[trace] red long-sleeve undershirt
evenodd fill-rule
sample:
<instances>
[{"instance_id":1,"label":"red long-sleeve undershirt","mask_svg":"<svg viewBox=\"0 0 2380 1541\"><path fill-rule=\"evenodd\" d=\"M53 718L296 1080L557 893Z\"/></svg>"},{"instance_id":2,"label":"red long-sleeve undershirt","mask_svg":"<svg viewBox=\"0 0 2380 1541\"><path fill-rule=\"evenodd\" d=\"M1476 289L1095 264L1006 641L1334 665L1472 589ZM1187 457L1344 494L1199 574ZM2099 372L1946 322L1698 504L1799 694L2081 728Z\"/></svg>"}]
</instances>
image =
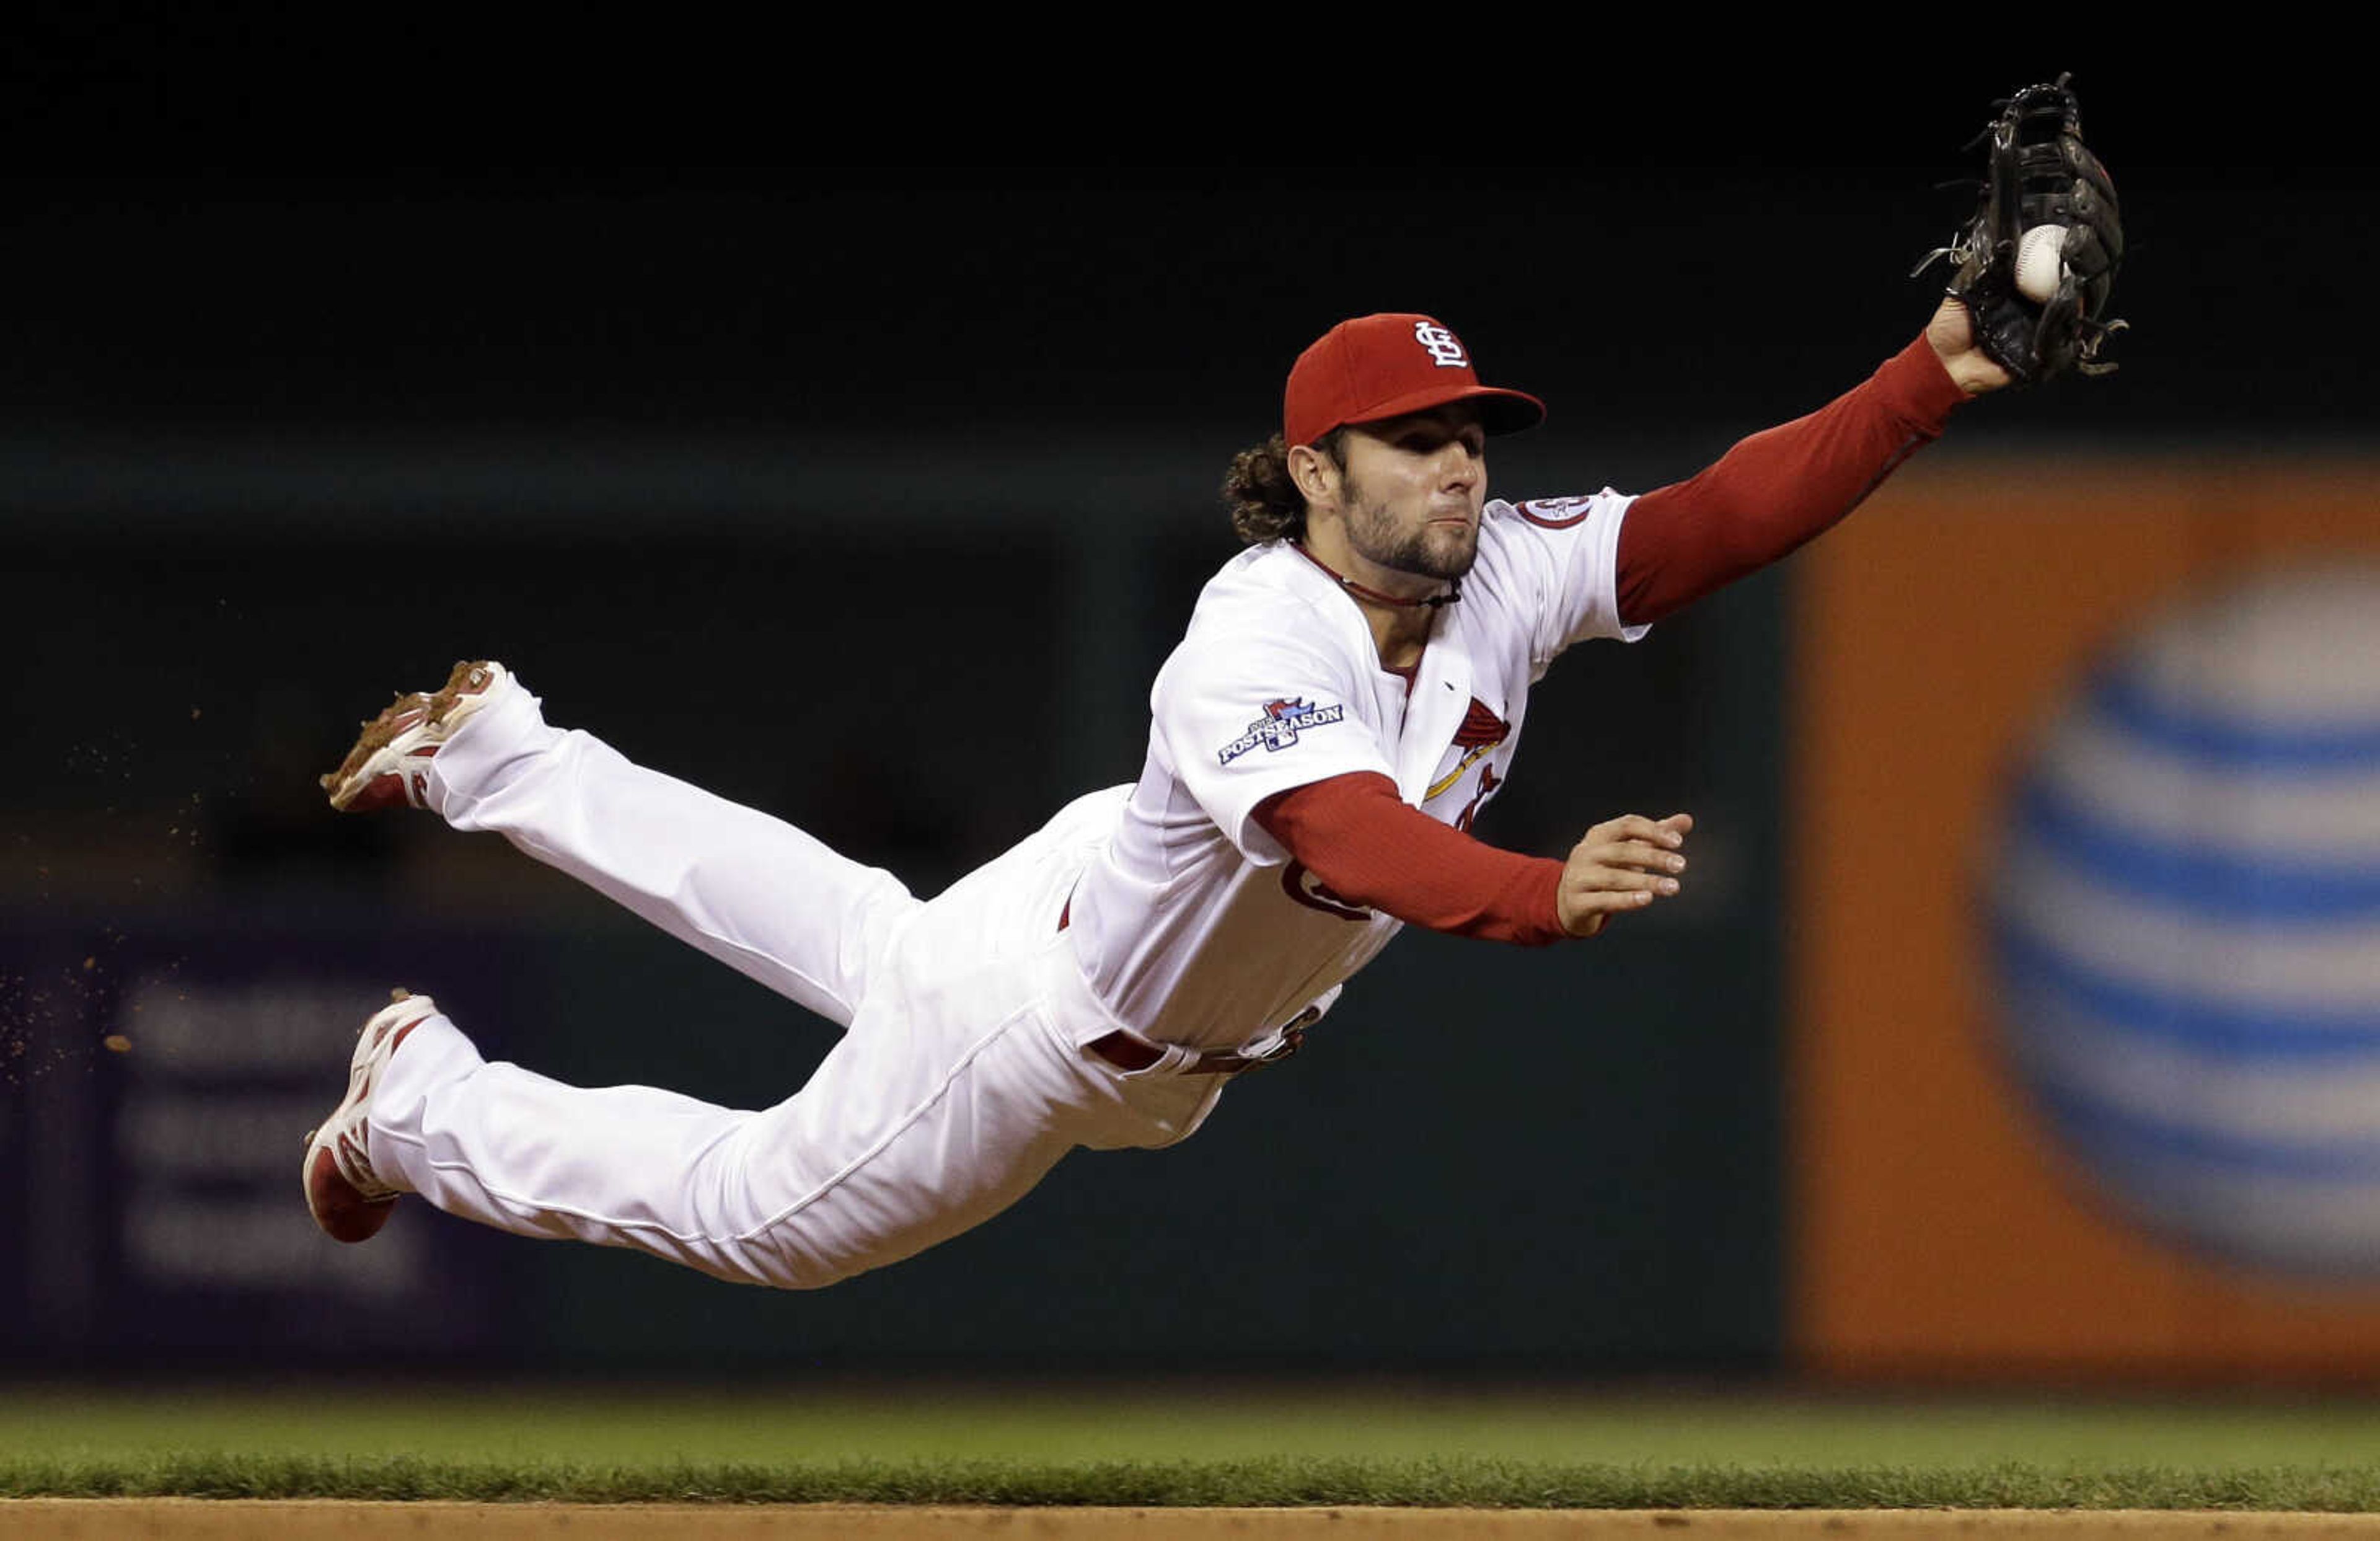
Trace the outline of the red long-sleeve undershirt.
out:
<instances>
[{"instance_id":1,"label":"red long-sleeve undershirt","mask_svg":"<svg viewBox=\"0 0 2380 1541\"><path fill-rule=\"evenodd\" d=\"M1340 898L1439 931L1528 945L1543 945L1562 938L1555 900L1563 863L1490 846L1404 804L1388 776L1366 771L1342 774L1279 794L1259 805L1254 816L1259 825Z\"/></svg>"},{"instance_id":2,"label":"red long-sleeve undershirt","mask_svg":"<svg viewBox=\"0 0 2380 1541\"><path fill-rule=\"evenodd\" d=\"M1964 397L1922 335L1858 386L1813 414L1744 438L1702 474L1636 498L1621 523L1617 559L1619 612L1626 625L1647 624L1790 553L1841 519L1912 453L1940 434L1950 412ZM1563 938L1556 902L1563 863L1489 846L1402 803L1391 781L1375 772L1354 772L1314 783L1269 798L1254 813L1259 826L1340 898L1434 930L1524 945L1543 945Z\"/></svg>"},{"instance_id":3,"label":"red long-sleeve undershirt","mask_svg":"<svg viewBox=\"0 0 2380 1541\"><path fill-rule=\"evenodd\" d=\"M1861 384L1812 414L1746 437L1699 476L1642 495L1632 504L1621 524L1617 562L1619 614L1629 625L1649 624L1726 584L1786 556L1840 520L1910 455L1940 434L1952 409L1965 398L1922 334Z\"/></svg>"}]
</instances>

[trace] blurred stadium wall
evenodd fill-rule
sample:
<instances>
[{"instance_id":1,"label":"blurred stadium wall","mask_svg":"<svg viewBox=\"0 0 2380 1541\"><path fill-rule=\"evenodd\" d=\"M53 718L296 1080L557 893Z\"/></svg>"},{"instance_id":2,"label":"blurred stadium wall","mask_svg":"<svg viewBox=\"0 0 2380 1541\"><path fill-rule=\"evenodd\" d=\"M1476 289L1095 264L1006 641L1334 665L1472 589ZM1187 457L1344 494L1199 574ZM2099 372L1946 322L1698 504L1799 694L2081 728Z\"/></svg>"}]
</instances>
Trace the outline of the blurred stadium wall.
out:
<instances>
[{"instance_id":1,"label":"blurred stadium wall","mask_svg":"<svg viewBox=\"0 0 2380 1541\"><path fill-rule=\"evenodd\" d=\"M2360 458L2186 455L2063 461L2056 477L1943 455L1893 486L1891 516L1858 518L1814 550L1797 574L1791 877L1791 1365L1826 1377L2368 1382L2380 1365L2380 468Z\"/></svg>"}]
</instances>

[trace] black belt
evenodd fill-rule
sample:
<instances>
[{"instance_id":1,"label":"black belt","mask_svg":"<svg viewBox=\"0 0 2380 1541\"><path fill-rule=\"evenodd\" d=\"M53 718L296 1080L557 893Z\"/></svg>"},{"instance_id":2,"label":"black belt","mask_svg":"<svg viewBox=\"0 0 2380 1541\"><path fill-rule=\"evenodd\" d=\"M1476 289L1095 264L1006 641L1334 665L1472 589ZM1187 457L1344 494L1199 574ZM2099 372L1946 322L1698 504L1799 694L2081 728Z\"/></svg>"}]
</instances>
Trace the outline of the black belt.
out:
<instances>
[{"instance_id":1,"label":"black belt","mask_svg":"<svg viewBox=\"0 0 2380 1541\"><path fill-rule=\"evenodd\" d=\"M1285 1032L1280 1048L1276 1052L1254 1056L1224 1051L1205 1051L1180 1068L1180 1074L1233 1074L1289 1057L1302 1046L1304 1025L1294 1025ZM1155 1065L1165 1056L1163 1048L1120 1029L1086 1044L1085 1048L1118 1068L1129 1072L1144 1071Z\"/></svg>"},{"instance_id":2,"label":"black belt","mask_svg":"<svg viewBox=\"0 0 2380 1541\"><path fill-rule=\"evenodd\" d=\"M1232 1051L1205 1051L1180 1068L1180 1074L1233 1074L1289 1057L1301 1049L1305 1026L1320 1015L1318 1009L1309 1007L1284 1030L1280 1045L1272 1052L1252 1056ZM1145 1071L1159 1063L1166 1056L1164 1048L1121 1028L1084 1045L1087 1050L1126 1073ZM1057 929L1066 930L1071 921L1071 894L1061 914Z\"/></svg>"}]
</instances>

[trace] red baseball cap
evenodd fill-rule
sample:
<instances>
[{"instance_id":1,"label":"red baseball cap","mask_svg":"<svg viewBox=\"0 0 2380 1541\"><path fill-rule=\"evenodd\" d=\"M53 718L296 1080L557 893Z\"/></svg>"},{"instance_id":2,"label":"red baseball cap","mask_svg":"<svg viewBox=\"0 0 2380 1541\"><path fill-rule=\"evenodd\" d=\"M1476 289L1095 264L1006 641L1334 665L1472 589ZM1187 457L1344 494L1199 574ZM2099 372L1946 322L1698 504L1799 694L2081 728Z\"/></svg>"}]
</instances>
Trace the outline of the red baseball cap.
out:
<instances>
[{"instance_id":1,"label":"red baseball cap","mask_svg":"<svg viewBox=\"0 0 2380 1541\"><path fill-rule=\"evenodd\" d=\"M1340 426L1388 419L1458 401L1477 402L1488 432L1505 433L1535 426L1545 417L1545 406L1534 395L1479 385L1466 349L1451 331L1429 316L1415 313L1378 313L1341 322L1301 354L1289 375L1284 400L1284 440L1290 444L1310 444Z\"/></svg>"}]
</instances>

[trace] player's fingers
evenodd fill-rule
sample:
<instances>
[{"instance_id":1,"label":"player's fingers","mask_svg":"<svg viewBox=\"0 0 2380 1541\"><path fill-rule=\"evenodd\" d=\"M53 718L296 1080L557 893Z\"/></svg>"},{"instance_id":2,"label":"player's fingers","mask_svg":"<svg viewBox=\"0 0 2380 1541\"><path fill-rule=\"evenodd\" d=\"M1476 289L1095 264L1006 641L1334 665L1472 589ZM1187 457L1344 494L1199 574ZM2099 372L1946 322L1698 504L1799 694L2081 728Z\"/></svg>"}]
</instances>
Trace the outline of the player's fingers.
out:
<instances>
[{"instance_id":1,"label":"player's fingers","mask_svg":"<svg viewBox=\"0 0 2380 1541\"><path fill-rule=\"evenodd\" d=\"M1594 826L1585 833L1587 841L1607 842L1629 839L1644 840L1675 848L1682 844L1683 836L1692 827L1691 816L1679 814L1658 821L1638 815L1626 815Z\"/></svg>"},{"instance_id":2,"label":"player's fingers","mask_svg":"<svg viewBox=\"0 0 2380 1541\"><path fill-rule=\"evenodd\" d=\"M1634 889L1606 889L1576 890L1564 893L1560 909L1565 916L1607 915L1623 914L1645 907L1663 895L1648 887Z\"/></svg>"},{"instance_id":3,"label":"player's fingers","mask_svg":"<svg viewBox=\"0 0 2380 1541\"><path fill-rule=\"evenodd\" d=\"M1686 857L1664 845L1636 840L1600 843L1584 843L1573 850L1573 856L1585 864L1675 874L1685 870Z\"/></svg>"},{"instance_id":4,"label":"player's fingers","mask_svg":"<svg viewBox=\"0 0 2380 1541\"><path fill-rule=\"evenodd\" d=\"M1618 867L1588 866L1573 869L1566 875L1564 886L1568 891L1580 895L1603 892L1670 894L1678 892L1680 880L1668 875Z\"/></svg>"},{"instance_id":5,"label":"player's fingers","mask_svg":"<svg viewBox=\"0 0 2380 1541\"><path fill-rule=\"evenodd\" d=\"M1609 887L1574 887L1566 881L1557 900L1561 928L1572 937L1591 937L1599 933L1610 918L1646 908L1658 899L1677 891L1676 880L1640 874L1624 875L1647 886L1629 888Z\"/></svg>"},{"instance_id":6,"label":"player's fingers","mask_svg":"<svg viewBox=\"0 0 2380 1541\"><path fill-rule=\"evenodd\" d=\"M1614 847L1606 858L1608 864L1670 873L1683 872L1688 861L1682 854L1663 844L1634 841Z\"/></svg>"}]
</instances>

